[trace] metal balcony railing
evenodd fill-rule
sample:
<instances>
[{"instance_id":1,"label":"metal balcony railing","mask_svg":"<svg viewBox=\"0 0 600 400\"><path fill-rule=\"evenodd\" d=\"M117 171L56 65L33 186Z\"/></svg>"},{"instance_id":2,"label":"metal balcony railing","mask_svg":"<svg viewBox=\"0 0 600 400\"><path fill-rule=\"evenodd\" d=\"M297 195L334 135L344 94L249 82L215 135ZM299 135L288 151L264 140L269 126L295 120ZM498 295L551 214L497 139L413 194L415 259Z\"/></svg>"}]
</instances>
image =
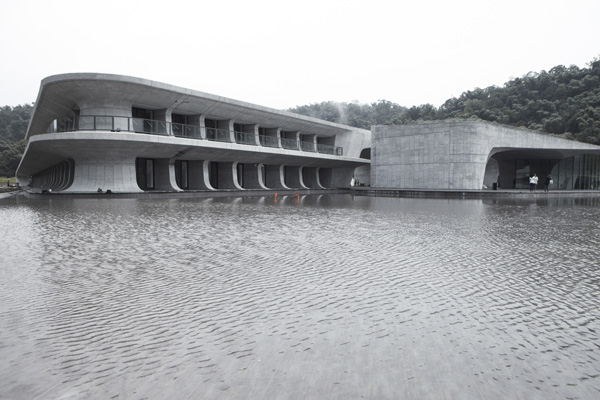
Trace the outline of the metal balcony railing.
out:
<instances>
[{"instance_id":1,"label":"metal balcony railing","mask_svg":"<svg viewBox=\"0 0 600 400\"><path fill-rule=\"evenodd\" d=\"M225 129L206 128L206 137L202 138L202 132L199 126L138 118L113 116L76 116L78 117L56 119L49 127L48 133L56 132L93 131L98 130L116 132L131 132L156 135L172 136L176 137L224 142L233 142L240 144L276 148L314 152L339 156L343 156L343 147L318 144L291 139L260 135L257 142L255 133L237 132L231 132Z\"/></svg>"},{"instance_id":2,"label":"metal balcony railing","mask_svg":"<svg viewBox=\"0 0 600 400\"><path fill-rule=\"evenodd\" d=\"M313 142L308 142L300 141L300 147L302 151L313 152L315 152L315 143Z\"/></svg>"},{"instance_id":3,"label":"metal balcony railing","mask_svg":"<svg viewBox=\"0 0 600 400\"><path fill-rule=\"evenodd\" d=\"M260 137L259 135L259 139L261 146L266 147L271 147L276 148L280 147L279 144L279 140L277 137L261 135Z\"/></svg>"},{"instance_id":4,"label":"metal balcony railing","mask_svg":"<svg viewBox=\"0 0 600 400\"><path fill-rule=\"evenodd\" d=\"M298 141L293 139L281 138L281 142L282 148L286 149L295 150L299 150L299 145Z\"/></svg>"},{"instance_id":5,"label":"metal balcony railing","mask_svg":"<svg viewBox=\"0 0 600 400\"><path fill-rule=\"evenodd\" d=\"M201 133L201 129L199 126L187 125L188 124L171 123L171 128L173 135L177 137L197 139L202 139Z\"/></svg>"},{"instance_id":6,"label":"metal balcony railing","mask_svg":"<svg viewBox=\"0 0 600 400\"><path fill-rule=\"evenodd\" d=\"M207 141L208 140L212 141L227 142L231 142L231 138L230 131L221 129L213 128L206 128Z\"/></svg>"},{"instance_id":7,"label":"metal balcony railing","mask_svg":"<svg viewBox=\"0 0 600 400\"><path fill-rule=\"evenodd\" d=\"M251 133L241 132L235 132L235 137L236 143L240 144L253 145L257 145L256 139L256 135Z\"/></svg>"}]
</instances>

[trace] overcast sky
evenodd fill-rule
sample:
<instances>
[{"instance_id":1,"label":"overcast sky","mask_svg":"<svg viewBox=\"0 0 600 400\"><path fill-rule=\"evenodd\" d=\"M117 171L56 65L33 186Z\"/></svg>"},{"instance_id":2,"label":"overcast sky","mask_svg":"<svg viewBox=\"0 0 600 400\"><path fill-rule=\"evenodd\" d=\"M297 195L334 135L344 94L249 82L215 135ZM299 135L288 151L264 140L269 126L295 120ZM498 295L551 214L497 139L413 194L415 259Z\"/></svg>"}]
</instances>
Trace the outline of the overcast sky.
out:
<instances>
[{"instance_id":1,"label":"overcast sky","mask_svg":"<svg viewBox=\"0 0 600 400\"><path fill-rule=\"evenodd\" d=\"M329 100L366 103L384 99L406 106L430 103L437 107L447 99L472 89L498 85L532 71L548 70L557 65L584 67L600 53L600 0L555 0L409 0L308 0L296 1L274 0L159 0L104 0L95 2L78 0L0 0L0 106L35 102L41 81L45 76L73 72L103 72L140 77L279 109Z\"/></svg>"}]
</instances>

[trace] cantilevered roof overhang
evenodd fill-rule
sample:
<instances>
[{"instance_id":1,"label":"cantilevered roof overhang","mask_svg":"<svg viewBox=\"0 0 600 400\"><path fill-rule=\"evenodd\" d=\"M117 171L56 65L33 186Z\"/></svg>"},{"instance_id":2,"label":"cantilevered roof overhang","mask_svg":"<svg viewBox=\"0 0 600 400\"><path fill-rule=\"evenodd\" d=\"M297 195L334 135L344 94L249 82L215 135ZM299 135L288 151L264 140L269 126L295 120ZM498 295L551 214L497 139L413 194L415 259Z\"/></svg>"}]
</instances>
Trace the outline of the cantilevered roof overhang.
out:
<instances>
[{"instance_id":1,"label":"cantilevered roof overhang","mask_svg":"<svg viewBox=\"0 0 600 400\"><path fill-rule=\"evenodd\" d=\"M100 102L107 107L118 106L123 108L136 107L151 109L169 109L173 113L185 115L203 114L208 118L234 120L238 123L258 124L262 127L280 128L287 131L297 131L324 136L331 136L349 131L350 127L318 119L223 97L150 80L128 76L94 73L71 73L51 76L42 81L27 134L27 138L36 135L45 133L49 125L53 120L72 114L74 110L78 110L91 102Z\"/></svg>"}]
</instances>

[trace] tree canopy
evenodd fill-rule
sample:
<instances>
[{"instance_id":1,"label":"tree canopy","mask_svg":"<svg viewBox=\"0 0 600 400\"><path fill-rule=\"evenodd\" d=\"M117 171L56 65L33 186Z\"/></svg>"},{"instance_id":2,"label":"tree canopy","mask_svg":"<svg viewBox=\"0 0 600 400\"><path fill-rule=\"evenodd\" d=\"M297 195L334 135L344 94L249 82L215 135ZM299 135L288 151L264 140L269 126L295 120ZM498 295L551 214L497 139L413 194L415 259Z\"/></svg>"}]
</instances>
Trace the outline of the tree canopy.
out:
<instances>
[{"instance_id":1,"label":"tree canopy","mask_svg":"<svg viewBox=\"0 0 600 400\"><path fill-rule=\"evenodd\" d=\"M17 168L26 146L25 136L31 114L34 105L27 104L14 107L6 106L0 108L0 176L14 176Z\"/></svg>"},{"instance_id":2,"label":"tree canopy","mask_svg":"<svg viewBox=\"0 0 600 400\"><path fill-rule=\"evenodd\" d=\"M457 98L451 98L438 108L430 104L415 106L408 108L383 99L370 104L325 102L296 107L289 110L297 113L361 128L368 129L373 125L386 124L407 124L425 121L456 119L468 119L483 120L536 130L592 144L600 144L600 60L594 59L586 68L557 66L547 71L531 72L522 77L510 80L501 87L496 86L464 92Z\"/></svg>"}]
</instances>

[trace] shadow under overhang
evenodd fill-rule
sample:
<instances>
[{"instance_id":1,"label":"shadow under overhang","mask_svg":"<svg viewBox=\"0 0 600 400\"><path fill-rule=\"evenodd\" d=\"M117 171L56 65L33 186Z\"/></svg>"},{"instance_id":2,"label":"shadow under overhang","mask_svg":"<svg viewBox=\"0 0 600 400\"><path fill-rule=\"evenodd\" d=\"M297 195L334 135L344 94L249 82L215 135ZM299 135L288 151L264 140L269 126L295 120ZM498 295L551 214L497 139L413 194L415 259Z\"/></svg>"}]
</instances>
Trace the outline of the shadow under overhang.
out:
<instances>
[{"instance_id":1,"label":"shadow under overhang","mask_svg":"<svg viewBox=\"0 0 600 400\"><path fill-rule=\"evenodd\" d=\"M513 148L508 149L506 148L494 148L490 153L489 158L493 158L497 160L535 159L559 160L579 155L589 154L600 155L600 150L566 149L550 149L528 148L515 149Z\"/></svg>"}]
</instances>

